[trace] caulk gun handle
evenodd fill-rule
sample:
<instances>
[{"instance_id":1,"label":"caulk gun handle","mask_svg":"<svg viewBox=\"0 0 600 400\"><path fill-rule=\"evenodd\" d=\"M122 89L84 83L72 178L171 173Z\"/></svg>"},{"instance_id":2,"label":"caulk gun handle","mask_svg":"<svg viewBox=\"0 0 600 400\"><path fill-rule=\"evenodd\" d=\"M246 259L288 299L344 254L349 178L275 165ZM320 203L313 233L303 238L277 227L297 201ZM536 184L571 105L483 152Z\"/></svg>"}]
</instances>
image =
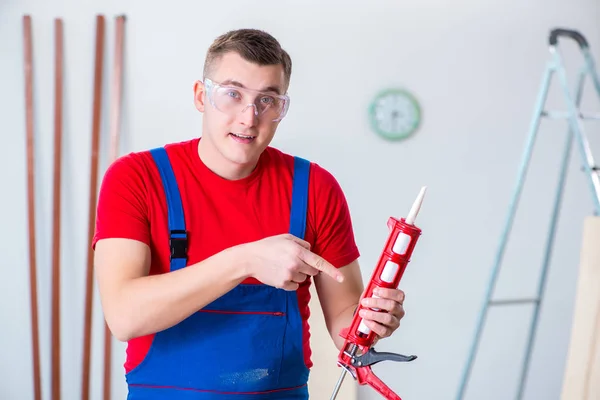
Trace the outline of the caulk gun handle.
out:
<instances>
[{"instance_id":1,"label":"caulk gun handle","mask_svg":"<svg viewBox=\"0 0 600 400\"><path fill-rule=\"evenodd\" d=\"M361 367L356 369L357 378L360 383L369 385L387 400L402 400L401 398L375 375L369 366Z\"/></svg>"}]
</instances>

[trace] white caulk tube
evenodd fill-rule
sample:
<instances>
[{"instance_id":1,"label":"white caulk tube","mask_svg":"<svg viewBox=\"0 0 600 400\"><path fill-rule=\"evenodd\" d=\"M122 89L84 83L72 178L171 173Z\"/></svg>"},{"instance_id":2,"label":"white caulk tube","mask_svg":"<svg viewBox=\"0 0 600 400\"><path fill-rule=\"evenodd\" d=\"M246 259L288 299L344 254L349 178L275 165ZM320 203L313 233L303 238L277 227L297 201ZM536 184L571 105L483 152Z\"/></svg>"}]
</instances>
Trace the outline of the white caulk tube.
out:
<instances>
[{"instance_id":1,"label":"white caulk tube","mask_svg":"<svg viewBox=\"0 0 600 400\"><path fill-rule=\"evenodd\" d=\"M410 225L413 225L420 210L427 187L423 186L412 206L408 215L405 219L405 222ZM393 252L400 255L404 255L411 241L411 236L403 232L400 232L392 248ZM399 265L390 260L388 260L381 274L380 279L385 282L390 283L392 282L399 268ZM361 333L368 335L371 331L362 320L358 328ZM372 298L381 298L378 296L373 294ZM370 308L374 311L380 311L376 308Z\"/></svg>"}]
</instances>

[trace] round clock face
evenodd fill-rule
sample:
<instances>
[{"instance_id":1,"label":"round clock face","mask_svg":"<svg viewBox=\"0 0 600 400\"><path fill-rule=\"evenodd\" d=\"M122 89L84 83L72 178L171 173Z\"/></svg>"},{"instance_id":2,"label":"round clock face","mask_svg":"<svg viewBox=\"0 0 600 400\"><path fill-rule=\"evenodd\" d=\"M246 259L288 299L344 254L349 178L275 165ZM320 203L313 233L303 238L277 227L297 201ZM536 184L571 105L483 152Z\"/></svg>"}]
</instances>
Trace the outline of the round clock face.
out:
<instances>
[{"instance_id":1,"label":"round clock face","mask_svg":"<svg viewBox=\"0 0 600 400\"><path fill-rule=\"evenodd\" d=\"M411 94L404 90L400 89L389 89L378 94L372 103L369 110L370 118L370 123L374 131L385 138L393 140L397 140L406 138L415 132L420 123L421 117L421 112L420 107L416 99Z\"/></svg>"}]
</instances>

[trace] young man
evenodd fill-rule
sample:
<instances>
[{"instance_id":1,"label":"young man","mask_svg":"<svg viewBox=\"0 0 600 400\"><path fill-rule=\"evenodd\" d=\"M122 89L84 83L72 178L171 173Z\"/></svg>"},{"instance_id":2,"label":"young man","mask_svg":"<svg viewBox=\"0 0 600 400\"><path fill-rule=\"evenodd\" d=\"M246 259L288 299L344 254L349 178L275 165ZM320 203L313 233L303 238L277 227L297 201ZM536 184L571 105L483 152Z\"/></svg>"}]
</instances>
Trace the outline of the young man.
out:
<instances>
[{"instance_id":1,"label":"young man","mask_svg":"<svg viewBox=\"0 0 600 400\"><path fill-rule=\"evenodd\" d=\"M346 199L336 179L319 165L281 152L269 145L290 104L287 93L291 72L291 59L271 35L257 30L236 30L218 37L207 52L203 80L194 84L194 103L203 116L202 137L128 155L117 160L105 174L100 192L94 241L96 274L105 317L114 336L128 343L125 367L130 399L308 399L307 381L311 362L308 321L309 284L314 281L333 342L340 349L339 331L349 325L364 289L357 260L359 256ZM404 293L399 290L385 290L377 295L381 298L364 299L364 304L387 312L367 312L362 315L368 327L378 334L378 338L390 336L403 316Z\"/></svg>"}]
</instances>

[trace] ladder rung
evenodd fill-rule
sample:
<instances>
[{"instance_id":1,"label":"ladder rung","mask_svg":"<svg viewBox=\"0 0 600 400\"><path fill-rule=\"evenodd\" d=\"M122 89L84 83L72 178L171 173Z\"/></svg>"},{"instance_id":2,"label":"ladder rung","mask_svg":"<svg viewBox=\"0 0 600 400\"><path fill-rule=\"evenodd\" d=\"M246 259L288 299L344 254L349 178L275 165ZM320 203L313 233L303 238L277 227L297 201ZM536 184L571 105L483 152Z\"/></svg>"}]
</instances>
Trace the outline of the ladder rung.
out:
<instances>
[{"instance_id":1,"label":"ladder rung","mask_svg":"<svg viewBox=\"0 0 600 400\"><path fill-rule=\"evenodd\" d=\"M600 120L600 114L582 114L581 117L583 119Z\"/></svg>"},{"instance_id":2,"label":"ladder rung","mask_svg":"<svg viewBox=\"0 0 600 400\"><path fill-rule=\"evenodd\" d=\"M493 300L488 303L490 305L507 305L522 304L535 303L539 303L539 299L534 298L532 299L511 299L497 300Z\"/></svg>"},{"instance_id":3,"label":"ladder rung","mask_svg":"<svg viewBox=\"0 0 600 400\"><path fill-rule=\"evenodd\" d=\"M569 118L571 114L567 112L559 111L543 111L540 116L547 117L553 119L565 119ZM579 113L577 118L584 120L600 120L600 114L587 114Z\"/></svg>"}]
</instances>

